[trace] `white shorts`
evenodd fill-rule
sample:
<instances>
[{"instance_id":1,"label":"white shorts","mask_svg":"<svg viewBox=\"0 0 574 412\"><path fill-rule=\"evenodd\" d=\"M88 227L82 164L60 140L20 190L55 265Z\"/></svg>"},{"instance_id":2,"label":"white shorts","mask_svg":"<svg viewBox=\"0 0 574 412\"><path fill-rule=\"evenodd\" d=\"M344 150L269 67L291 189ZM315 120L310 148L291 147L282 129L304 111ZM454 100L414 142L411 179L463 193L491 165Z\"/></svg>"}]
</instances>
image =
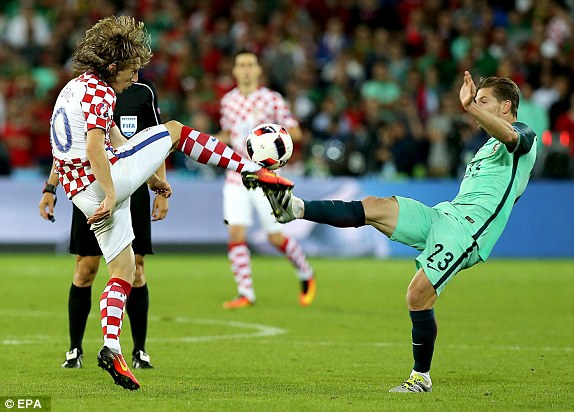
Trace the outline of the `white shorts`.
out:
<instances>
[{"instance_id":1,"label":"white shorts","mask_svg":"<svg viewBox=\"0 0 574 412\"><path fill-rule=\"evenodd\" d=\"M277 222L274 216L270 205L261 188L257 188L253 190L248 190L242 185L230 183L225 183L223 189L223 213L225 222L230 225L251 226L253 222L252 218L253 208L257 213L261 226L266 233L277 233L282 231L281 224Z\"/></svg>"},{"instance_id":2,"label":"white shorts","mask_svg":"<svg viewBox=\"0 0 574 412\"><path fill-rule=\"evenodd\" d=\"M134 236L131 219L130 206L130 197L161 165L169 154L172 146L171 138L165 126L159 125L143 130L136 134L125 144L114 150L119 159L109 167L116 194L116 205L110 218L92 225L91 228L94 232L107 264L133 242ZM96 181L72 198L72 202L87 216L93 215L103 200L105 195L98 182Z\"/></svg>"}]
</instances>

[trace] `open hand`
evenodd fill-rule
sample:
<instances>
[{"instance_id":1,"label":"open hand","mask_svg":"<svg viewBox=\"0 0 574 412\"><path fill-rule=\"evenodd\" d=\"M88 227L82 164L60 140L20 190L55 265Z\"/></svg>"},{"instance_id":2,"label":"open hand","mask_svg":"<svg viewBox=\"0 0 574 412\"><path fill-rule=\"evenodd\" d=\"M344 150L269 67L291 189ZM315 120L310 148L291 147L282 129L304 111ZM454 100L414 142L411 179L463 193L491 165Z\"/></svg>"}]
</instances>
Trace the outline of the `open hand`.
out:
<instances>
[{"instance_id":1,"label":"open hand","mask_svg":"<svg viewBox=\"0 0 574 412\"><path fill-rule=\"evenodd\" d=\"M103 220L110 218L114 207L115 207L115 198L107 194L106 196L100 205L92 216L88 217L87 223L90 224L96 223Z\"/></svg>"},{"instance_id":2,"label":"open hand","mask_svg":"<svg viewBox=\"0 0 574 412\"><path fill-rule=\"evenodd\" d=\"M476 95L476 85L472 79L471 74L466 70L464 74L463 84L460 90L459 96L461 103L465 109L473 103Z\"/></svg>"}]
</instances>

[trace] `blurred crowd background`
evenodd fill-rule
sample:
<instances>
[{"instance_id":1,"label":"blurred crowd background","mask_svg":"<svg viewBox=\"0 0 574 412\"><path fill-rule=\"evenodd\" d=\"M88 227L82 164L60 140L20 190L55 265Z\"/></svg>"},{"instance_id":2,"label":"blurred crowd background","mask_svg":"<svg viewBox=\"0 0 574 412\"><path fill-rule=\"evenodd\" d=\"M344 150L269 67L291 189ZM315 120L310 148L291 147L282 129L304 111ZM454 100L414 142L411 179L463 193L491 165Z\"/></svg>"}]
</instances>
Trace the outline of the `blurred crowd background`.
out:
<instances>
[{"instance_id":1,"label":"blurred crowd background","mask_svg":"<svg viewBox=\"0 0 574 412\"><path fill-rule=\"evenodd\" d=\"M368 176L389 179L414 178L459 178L468 159L489 138L465 117L458 96L464 70L470 70L476 82L482 76L510 76L522 89L518 116L538 134L541 153L536 172L536 178L572 178L574 150L574 1L496 0L179 0L3 0L0 5L0 175L47 174L51 163L49 123L54 100L63 85L70 79L69 59L76 43L99 18L115 14L129 14L145 22L152 39L153 60L140 74L156 83L163 120L175 119L206 132L219 132L219 99L235 85L231 72L233 52L246 48L256 52L264 69L264 84L284 94L301 125L305 136L287 167L289 174L311 176ZM205 178L219 172L174 155L169 160L170 171Z\"/></svg>"}]
</instances>

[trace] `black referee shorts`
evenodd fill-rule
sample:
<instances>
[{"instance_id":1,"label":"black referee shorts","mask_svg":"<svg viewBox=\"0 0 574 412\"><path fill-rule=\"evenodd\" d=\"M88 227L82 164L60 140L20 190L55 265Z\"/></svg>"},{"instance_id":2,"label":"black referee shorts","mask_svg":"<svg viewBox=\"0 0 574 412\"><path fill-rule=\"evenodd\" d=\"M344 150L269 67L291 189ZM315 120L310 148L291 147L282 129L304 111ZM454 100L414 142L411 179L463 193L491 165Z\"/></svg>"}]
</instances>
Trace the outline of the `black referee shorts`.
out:
<instances>
[{"instance_id":1,"label":"black referee shorts","mask_svg":"<svg viewBox=\"0 0 574 412\"><path fill-rule=\"evenodd\" d=\"M132 224L135 236L132 246L135 254L144 255L149 254L153 254L151 239L151 217L150 196L147 184L144 184L132 194L130 207L132 219ZM72 254L83 256L101 256L102 254L93 231L91 231L86 218L82 211L74 205L71 228L69 251Z\"/></svg>"}]
</instances>

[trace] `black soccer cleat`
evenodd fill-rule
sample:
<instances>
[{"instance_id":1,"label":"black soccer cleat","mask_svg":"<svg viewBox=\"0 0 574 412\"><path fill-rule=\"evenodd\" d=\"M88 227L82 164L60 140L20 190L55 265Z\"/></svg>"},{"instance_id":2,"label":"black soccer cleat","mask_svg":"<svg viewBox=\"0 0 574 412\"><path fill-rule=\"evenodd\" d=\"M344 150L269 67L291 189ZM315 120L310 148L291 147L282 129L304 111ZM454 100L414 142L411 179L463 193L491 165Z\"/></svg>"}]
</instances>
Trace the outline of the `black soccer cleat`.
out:
<instances>
[{"instance_id":1,"label":"black soccer cleat","mask_svg":"<svg viewBox=\"0 0 574 412\"><path fill-rule=\"evenodd\" d=\"M81 368L82 366L83 359L82 354L82 349L78 348L74 348L72 349L66 353L66 358L64 362L61 366L63 368Z\"/></svg>"},{"instance_id":2,"label":"black soccer cleat","mask_svg":"<svg viewBox=\"0 0 574 412\"><path fill-rule=\"evenodd\" d=\"M147 353L142 350L138 350L132 353L132 367L135 369L153 369L153 365L152 367L150 360L150 356Z\"/></svg>"},{"instance_id":3,"label":"black soccer cleat","mask_svg":"<svg viewBox=\"0 0 574 412\"><path fill-rule=\"evenodd\" d=\"M103 346L98 355L98 366L109 373L112 377L117 385L129 390L136 390L140 388L140 384L130 370L122 354L117 354L111 351L107 346Z\"/></svg>"}]
</instances>

